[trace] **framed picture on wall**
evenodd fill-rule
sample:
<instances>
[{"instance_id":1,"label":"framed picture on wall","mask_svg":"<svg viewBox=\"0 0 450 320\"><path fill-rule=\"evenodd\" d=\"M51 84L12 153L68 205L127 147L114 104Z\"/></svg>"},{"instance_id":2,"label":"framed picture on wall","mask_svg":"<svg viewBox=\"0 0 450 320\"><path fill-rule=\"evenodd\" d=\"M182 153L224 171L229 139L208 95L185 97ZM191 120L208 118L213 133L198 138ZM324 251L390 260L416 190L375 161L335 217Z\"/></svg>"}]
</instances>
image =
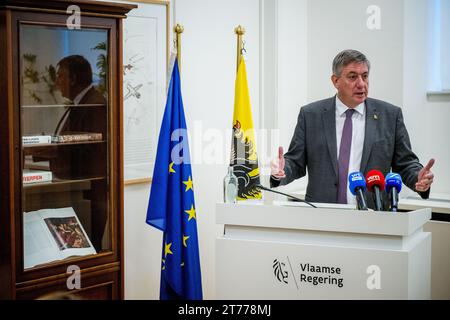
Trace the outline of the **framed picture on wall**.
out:
<instances>
[{"instance_id":1,"label":"framed picture on wall","mask_svg":"<svg viewBox=\"0 0 450 320\"><path fill-rule=\"evenodd\" d=\"M150 182L156 153L159 128L165 103L166 93L167 64L169 43L169 1L147 1L126 1L138 5L138 8L132 10L127 16L123 23L123 87L124 109L123 117L124 135L124 175L125 185Z\"/></svg>"}]
</instances>

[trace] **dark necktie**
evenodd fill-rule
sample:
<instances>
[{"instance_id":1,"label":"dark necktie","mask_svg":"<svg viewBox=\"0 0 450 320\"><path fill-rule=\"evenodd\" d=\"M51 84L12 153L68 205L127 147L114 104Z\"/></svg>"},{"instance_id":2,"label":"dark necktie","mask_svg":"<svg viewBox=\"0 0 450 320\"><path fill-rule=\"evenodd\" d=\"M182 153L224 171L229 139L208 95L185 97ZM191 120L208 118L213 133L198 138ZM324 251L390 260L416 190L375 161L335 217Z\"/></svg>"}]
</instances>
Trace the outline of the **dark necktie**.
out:
<instances>
[{"instance_id":1,"label":"dark necktie","mask_svg":"<svg viewBox=\"0 0 450 320\"><path fill-rule=\"evenodd\" d=\"M347 194L348 172L350 155L352 139L352 116L355 110L353 109L349 109L344 113L346 113L346 117L343 129L339 151L338 168L339 181L338 182L338 203L347 204Z\"/></svg>"},{"instance_id":2,"label":"dark necktie","mask_svg":"<svg viewBox=\"0 0 450 320\"><path fill-rule=\"evenodd\" d=\"M65 111L63 115L60 119L56 127L55 132L54 134L57 135L62 134L60 133L64 131L63 129L67 122L68 113L70 112L71 108L72 107L68 107L66 111Z\"/></svg>"}]
</instances>

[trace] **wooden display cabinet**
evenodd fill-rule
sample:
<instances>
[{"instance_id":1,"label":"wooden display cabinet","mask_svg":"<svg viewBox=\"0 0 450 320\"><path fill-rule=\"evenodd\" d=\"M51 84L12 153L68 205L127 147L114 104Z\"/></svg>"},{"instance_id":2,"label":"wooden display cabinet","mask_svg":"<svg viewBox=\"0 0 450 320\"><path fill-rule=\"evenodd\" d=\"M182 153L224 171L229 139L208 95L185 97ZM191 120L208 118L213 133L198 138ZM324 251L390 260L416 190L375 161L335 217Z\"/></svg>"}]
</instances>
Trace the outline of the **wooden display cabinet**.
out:
<instances>
[{"instance_id":1,"label":"wooden display cabinet","mask_svg":"<svg viewBox=\"0 0 450 320\"><path fill-rule=\"evenodd\" d=\"M2 176L0 184L0 299L35 299L54 292L67 291L86 299L123 299L123 209L122 52L122 20L135 5L88 1L55 1L7 0L0 3L0 166Z\"/></svg>"}]
</instances>

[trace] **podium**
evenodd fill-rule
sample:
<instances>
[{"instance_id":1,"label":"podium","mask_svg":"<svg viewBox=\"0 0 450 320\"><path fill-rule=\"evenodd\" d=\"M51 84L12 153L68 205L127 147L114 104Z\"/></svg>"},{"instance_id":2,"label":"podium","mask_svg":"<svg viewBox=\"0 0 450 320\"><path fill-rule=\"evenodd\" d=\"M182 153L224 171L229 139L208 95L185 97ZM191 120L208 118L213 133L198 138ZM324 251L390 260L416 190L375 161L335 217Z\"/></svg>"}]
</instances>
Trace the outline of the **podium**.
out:
<instances>
[{"instance_id":1,"label":"podium","mask_svg":"<svg viewBox=\"0 0 450 320\"><path fill-rule=\"evenodd\" d=\"M423 226L431 217L431 209L426 208L409 212L393 212L359 211L351 209L348 205L330 204L315 204L319 208L312 208L303 203L277 201L272 204L256 203L216 204L216 224L224 224L224 233L216 239L216 299L223 299L426 299L430 299L431 259L431 234L423 231Z\"/></svg>"}]
</instances>

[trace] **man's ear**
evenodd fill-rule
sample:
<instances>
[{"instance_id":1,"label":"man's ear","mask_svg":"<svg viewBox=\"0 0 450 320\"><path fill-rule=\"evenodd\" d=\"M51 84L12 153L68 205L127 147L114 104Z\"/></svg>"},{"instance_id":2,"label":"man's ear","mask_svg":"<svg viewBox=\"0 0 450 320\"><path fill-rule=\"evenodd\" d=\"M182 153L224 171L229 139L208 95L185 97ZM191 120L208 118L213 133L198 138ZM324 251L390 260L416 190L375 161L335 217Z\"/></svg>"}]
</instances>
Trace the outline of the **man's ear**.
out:
<instances>
[{"instance_id":1,"label":"man's ear","mask_svg":"<svg viewBox=\"0 0 450 320\"><path fill-rule=\"evenodd\" d=\"M336 89L339 89L339 77L337 77L337 76L333 74L331 77L331 80L333 84Z\"/></svg>"}]
</instances>

